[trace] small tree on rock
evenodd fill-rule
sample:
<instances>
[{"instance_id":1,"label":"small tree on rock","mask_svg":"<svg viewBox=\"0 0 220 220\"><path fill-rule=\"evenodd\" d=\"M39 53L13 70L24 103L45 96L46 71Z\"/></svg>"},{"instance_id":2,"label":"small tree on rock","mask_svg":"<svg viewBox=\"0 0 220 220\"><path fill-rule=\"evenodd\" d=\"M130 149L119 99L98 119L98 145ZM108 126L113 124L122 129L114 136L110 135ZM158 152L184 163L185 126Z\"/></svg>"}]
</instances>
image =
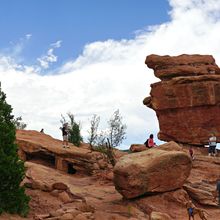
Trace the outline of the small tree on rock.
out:
<instances>
[{"instance_id":1,"label":"small tree on rock","mask_svg":"<svg viewBox=\"0 0 220 220\"><path fill-rule=\"evenodd\" d=\"M108 120L109 130L108 135L109 143L111 147L115 147L119 146L126 137L125 138L126 130L127 126L126 125L122 123L122 117L119 112L119 110L116 110L113 114L109 121Z\"/></svg>"},{"instance_id":2,"label":"small tree on rock","mask_svg":"<svg viewBox=\"0 0 220 220\"><path fill-rule=\"evenodd\" d=\"M69 142L74 144L75 146L79 146L80 144L83 140L82 136L81 135L80 127L80 123L77 123L74 118L74 115L71 113L67 113L69 120L68 122L63 115L61 115L62 119L59 121L63 124L61 125L64 125L64 123L68 123L68 138Z\"/></svg>"},{"instance_id":3,"label":"small tree on rock","mask_svg":"<svg viewBox=\"0 0 220 220\"><path fill-rule=\"evenodd\" d=\"M18 129L24 130L27 126L27 124L26 124L22 121L22 117L21 116L16 118L13 120L13 121L17 130Z\"/></svg>"},{"instance_id":4,"label":"small tree on rock","mask_svg":"<svg viewBox=\"0 0 220 220\"><path fill-rule=\"evenodd\" d=\"M20 186L21 182L25 175L25 170L23 161L19 160L17 153L17 146L15 143L15 130L16 132L15 125L13 119L14 116L11 114L12 110L11 106L7 104L6 100L6 96L1 90L1 84L0 87L0 177L0 213L5 212L22 214L24 216L28 213L29 207L28 208L29 197L25 195L24 187Z\"/></svg>"},{"instance_id":5,"label":"small tree on rock","mask_svg":"<svg viewBox=\"0 0 220 220\"><path fill-rule=\"evenodd\" d=\"M93 149L93 145L97 142L98 134L98 128L100 120L100 117L95 114L92 117L91 121L90 122L90 130L88 132L89 134L88 141L92 149Z\"/></svg>"}]
</instances>

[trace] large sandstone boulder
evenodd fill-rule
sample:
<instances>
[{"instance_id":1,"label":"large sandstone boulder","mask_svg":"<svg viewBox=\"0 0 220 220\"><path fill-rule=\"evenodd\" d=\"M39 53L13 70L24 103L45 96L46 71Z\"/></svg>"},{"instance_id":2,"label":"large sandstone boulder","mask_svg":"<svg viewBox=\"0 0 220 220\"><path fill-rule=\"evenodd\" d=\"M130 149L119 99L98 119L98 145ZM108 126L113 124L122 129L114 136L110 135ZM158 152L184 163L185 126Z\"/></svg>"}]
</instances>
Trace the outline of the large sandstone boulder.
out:
<instances>
[{"instance_id":1,"label":"large sandstone boulder","mask_svg":"<svg viewBox=\"0 0 220 220\"><path fill-rule=\"evenodd\" d=\"M171 78L181 76L192 76L203 75L216 74L220 74L220 70L219 68L215 63L215 59L210 55L192 55L182 54L184 55L174 56L170 56L166 55L166 56L151 55L147 56L145 62L148 67L153 69L156 77L160 78L162 80L170 79Z\"/></svg>"},{"instance_id":2,"label":"large sandstone boulder","mask_svg":"<svg viewBox=\"0 0 220 220\"><path fill-rule=\"evenodd\" d=\"M197 145L203 145L207 143L210 132L215 132L217 137L220 136L220 110L219 106L220 102L220 70L216 64L214 58L211 56L193 55L183 55L175 57L151 55L146 58L146 63L149 67L154 69L155 76L159 77L162 81L152 84L151 87L150 97L144 98L144 104L156 111L159 122L160 131L158 135L159 139L166 141L173 140L180 143L185 143Z\"/></svg>"},{"instance_id":3,"label":"large sandstone boulder","mask_svg":"<svg viewBox=\"0 0 220 220\"><path fill-rule=\"evenodd\" d=\"M130 154L122 157L117 163L114 168L114 182L116 190L120 193L126 198L134 198L147 193L160 192L164 192L176 189L182 186L188 177L190 173L191 167L191 160L187 154L183 152L179 151L170 151L160 150L158 146L158 148L150 149L147 151L139 152L134 154Z\"/></svg>"}]
</instances>

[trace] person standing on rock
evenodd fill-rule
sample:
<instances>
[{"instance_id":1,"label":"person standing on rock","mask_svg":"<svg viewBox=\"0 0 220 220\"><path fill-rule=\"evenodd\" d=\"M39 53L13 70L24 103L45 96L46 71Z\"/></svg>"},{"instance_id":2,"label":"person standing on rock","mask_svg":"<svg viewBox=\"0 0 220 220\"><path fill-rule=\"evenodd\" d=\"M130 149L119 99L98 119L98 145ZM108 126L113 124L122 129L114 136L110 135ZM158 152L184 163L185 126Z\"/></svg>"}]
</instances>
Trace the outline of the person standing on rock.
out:
<instances>
[{"instance_id":1,"label":"person standing on rock","mask_svg":"<svg viewBox=\"0 0 220 220\"><path fill-rule=\"evenodd\" d=\"M212 133L209 139L209 148L208 152L209 154L207 155L212 156L212 155L216 156L216 146L217 142L216 144L217 139L214 133Z\"/></svg>"},{"instance_id":2,"label":"person standing on rock","mask_svg":"<svg viewBox=\"0 0 220 220\"><path fill-rule=\"evenodd\" d=\"M68 123L64 123L62 129L61 127L63 139L63 148L67 147L68 148L69 148L68 141Z\"/></svg>"},{"instance_id":3,"label":"person standing on rock","mask_svg":"<svg viewBox=\"0 0 220 220\"><path fill-rule=\"evenodd\" d=\"M190 200L186 205L187 210L188 214L189 220L191 220L191 216L193 220L194 220L194 206L192 202Z\"/></svg>"}]
</instances>

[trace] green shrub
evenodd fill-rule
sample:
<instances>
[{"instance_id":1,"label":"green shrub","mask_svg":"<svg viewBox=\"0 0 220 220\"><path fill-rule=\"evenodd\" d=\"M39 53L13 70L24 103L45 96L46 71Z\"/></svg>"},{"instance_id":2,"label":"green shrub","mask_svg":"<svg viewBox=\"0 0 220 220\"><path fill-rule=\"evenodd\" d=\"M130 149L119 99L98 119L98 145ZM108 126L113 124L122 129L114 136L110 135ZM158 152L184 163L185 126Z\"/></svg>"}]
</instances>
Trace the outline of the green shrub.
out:
<instances>
[{"instance_id":1,"label":"green shrub","mask_svg":"<svg viewBox=\"0 0 220 220\"><path fill-rule=\"evenodd\" d=\"M23 179L25 175L25 170L23 161L19 160L17 153L17 145L15 144L15 140L16 130L13 121L14 116L11 114L12 110L11 106L7 104L6 99L6 95L2 92L0 86L0 176L1 174L0 181L0 213L5 212L13 213L17 213L24 216L27 215L29 208L28 206L29 198L26 194L25 196L24 188L19 185Z\"/></svg>"}]
</instances>

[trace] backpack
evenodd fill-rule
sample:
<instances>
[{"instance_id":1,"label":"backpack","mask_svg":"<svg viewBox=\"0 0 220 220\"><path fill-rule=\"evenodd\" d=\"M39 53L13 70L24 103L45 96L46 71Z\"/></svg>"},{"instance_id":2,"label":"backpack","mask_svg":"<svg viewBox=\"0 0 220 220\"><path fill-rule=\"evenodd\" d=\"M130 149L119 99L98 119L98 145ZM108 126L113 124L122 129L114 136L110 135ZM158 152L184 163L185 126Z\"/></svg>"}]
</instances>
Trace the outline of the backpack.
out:
<instances>
[{"instance_id":1,"label":"backpack","mask_svg":"<svg viewBox=\"0 0 220 220\"><path fill-rule=\"evenodd\" d=\"M193 212L194 210L191 206L189 209L188 207L188 211L190 218L192 216L193 218L194 214Z\"/></svg>"},{"instance_id":2,"label":"backpack","mask_svg":"<svg viewBox=\"0 0 220 220\"><path fill-rule=\"evenodd\" d=\"M144 143L145 146L149 148L148 141L150 139L147 139Z\"/></svg>"}]
</instances>

